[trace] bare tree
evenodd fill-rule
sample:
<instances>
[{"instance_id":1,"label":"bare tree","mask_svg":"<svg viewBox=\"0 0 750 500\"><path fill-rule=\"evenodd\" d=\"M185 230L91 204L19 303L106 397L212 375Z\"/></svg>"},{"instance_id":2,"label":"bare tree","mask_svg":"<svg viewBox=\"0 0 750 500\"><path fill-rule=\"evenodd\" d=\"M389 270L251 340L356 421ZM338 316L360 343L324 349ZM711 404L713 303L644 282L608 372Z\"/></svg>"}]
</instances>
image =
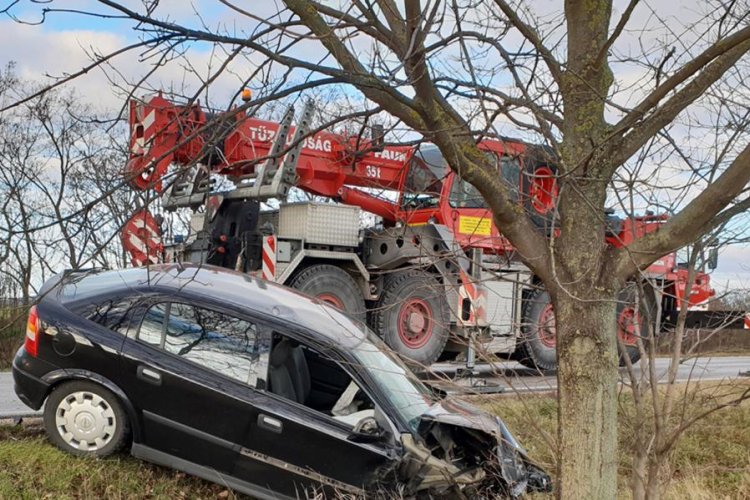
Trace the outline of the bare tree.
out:
<instances>
[{"instance_id":1,"label":"bare tree","mask_svg":"<svg viewBox=\"0 0 750 500\"><path fill-rule=\"evenodd\" d=\"M47 92L3 114L0 135L0 192L3 196L3 256L0 262L8 279L14 281L26 305L44 280L64 268L76 268L94 263L104 267L117 267L124 263L122 252L117 245L109 245L132 210L136 196L132 191L116 189L122 185L120 170L122 127L102 120L71 91ZM36 84L15 77L9 67L3 80L3 102L17 101ZM102 203L91 204L92 198Z\"/></svg>"}]
</instances>

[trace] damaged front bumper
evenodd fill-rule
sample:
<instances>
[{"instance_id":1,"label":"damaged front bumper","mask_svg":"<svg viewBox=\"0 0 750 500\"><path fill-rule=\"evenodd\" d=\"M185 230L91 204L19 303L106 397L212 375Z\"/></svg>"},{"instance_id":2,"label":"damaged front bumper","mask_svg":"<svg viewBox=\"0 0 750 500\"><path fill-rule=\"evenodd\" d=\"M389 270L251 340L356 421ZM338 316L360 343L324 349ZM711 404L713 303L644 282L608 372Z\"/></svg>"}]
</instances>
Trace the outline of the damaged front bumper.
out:
<instances>
[{"instance_id":1,"label":"damaged front bumper","mask_svg":"<svg viewBox=\"0 0 750 500\"><path fill-rule=\"evenodd\" d=\"M410 434L404 434L401 439L405 454L400 463L398 475L408 495L459 498L491 498L502 497L517 498L530 491L551 491L552 485L549 475L531 463L526 452L515 440L501 419L465 403L444 401L433 406L421 416L416 429L420 439Z\"/></svg>"}]
</instances>

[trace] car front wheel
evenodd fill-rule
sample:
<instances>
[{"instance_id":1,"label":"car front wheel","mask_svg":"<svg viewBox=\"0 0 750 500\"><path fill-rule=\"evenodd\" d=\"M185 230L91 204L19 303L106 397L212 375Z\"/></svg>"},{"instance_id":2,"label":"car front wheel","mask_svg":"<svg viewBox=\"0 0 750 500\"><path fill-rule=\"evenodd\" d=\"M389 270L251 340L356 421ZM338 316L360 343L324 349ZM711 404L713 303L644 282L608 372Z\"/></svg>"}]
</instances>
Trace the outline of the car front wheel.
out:
<instances>
[{"instance_id":1,"label":"car front wheel","mask_svg":"<svg viewBox=\"0 0 750 500\"><path fill-rule=\"evenodd\" d=\"M113 454L123 446L129 434L129 422L118 398L109 390L95 383L86 381L75 381L65 383L55 388L45 404L44 421L47 433L52 443L64 451L81 456L86 455L104 457Z\"/></svg>"}]
</instances>

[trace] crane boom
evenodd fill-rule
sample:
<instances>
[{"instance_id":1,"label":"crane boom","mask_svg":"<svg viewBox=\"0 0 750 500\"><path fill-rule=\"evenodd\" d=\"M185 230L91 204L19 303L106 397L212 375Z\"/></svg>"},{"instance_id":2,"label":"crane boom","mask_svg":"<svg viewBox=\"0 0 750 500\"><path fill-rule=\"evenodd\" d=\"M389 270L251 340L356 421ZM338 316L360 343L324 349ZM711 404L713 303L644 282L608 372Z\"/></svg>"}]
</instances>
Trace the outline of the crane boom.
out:
<instances>
[{"instance_id":1,"label":"crane boom","mask_svg":"<svg viewBox=\"0 0 750 500\"><path fill-rule=\"evenodd\" d=\"M233 196L257 199L284 197L289 187L293 185L312 194L328 197L358 206L390 220L395 220L396 205L359 188L397 190L413 147L383 147L370 140L325 131L309 133L313 106L306 104L298 128L291 125L294 109L290 108L280 123L253 118L234 110L212 115L204 112L198 104L181 106L172 104L160 94L144 102L131 101L130 113L132 130L130 159L127 169L132 178L131 185L141 191L153 186L160 190L169 164L188 166L199 162L234 182L238 191Z\"/></svg>"}]
</instances>

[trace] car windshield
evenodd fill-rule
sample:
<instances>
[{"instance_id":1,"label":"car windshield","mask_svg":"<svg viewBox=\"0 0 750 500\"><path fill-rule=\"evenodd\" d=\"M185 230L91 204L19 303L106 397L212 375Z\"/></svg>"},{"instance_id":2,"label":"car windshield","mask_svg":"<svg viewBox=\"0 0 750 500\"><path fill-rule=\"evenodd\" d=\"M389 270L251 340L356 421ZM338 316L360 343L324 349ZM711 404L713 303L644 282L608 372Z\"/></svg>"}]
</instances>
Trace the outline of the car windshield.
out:
<instances>
[{"instance_id":1,"label":"car windshield","mask_svg":"<svg viewBox=\"0 0 750 500\"><path fill-rule=\"evenodd\" d=\"M369 342L363 342L356 347L352 351L358 362L371 376L388 399L391 408L407 422L414 431L418 427L420 416L425 413L434 402L434 395L394 353L387 348L378 337L374 339L375 333L369 332Z\"/></svg>"}]
</instances>

